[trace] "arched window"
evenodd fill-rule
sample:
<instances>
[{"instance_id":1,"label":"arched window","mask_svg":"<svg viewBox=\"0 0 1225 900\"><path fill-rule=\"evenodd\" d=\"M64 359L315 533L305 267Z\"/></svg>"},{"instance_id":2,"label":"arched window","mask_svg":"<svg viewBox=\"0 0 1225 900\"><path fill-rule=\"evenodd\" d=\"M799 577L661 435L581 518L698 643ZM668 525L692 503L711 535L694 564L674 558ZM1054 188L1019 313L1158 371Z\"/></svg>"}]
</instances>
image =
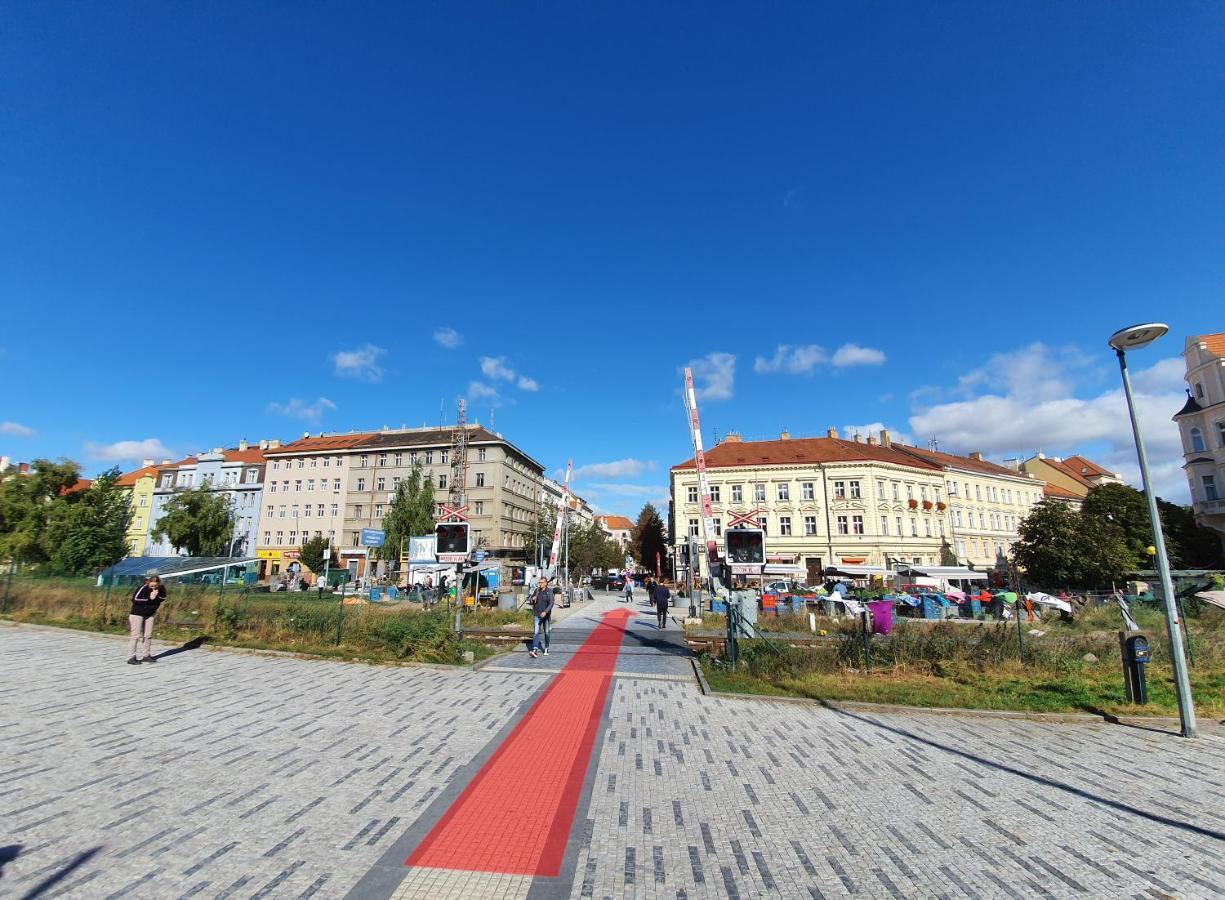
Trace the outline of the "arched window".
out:
<instances>
[{"instance_id":1,"label":"arched window","mask_svg":"<svg viewBox=\"0 0 1225 900\"><path fill-rule=\"evenodd\" d=\"M1191 427L1190 434L1192 452L1205 452L1206 448L1202 432L1199 427Z\"/></svg>"}]
</instances>

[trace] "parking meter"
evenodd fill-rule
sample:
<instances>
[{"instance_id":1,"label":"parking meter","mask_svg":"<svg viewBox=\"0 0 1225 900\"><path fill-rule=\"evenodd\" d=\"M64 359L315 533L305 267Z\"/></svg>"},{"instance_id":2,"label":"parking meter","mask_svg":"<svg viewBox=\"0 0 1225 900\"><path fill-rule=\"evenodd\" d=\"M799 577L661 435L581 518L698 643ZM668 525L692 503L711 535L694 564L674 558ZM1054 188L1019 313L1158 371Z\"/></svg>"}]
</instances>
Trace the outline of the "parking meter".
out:
<instances>
[{"instance_id":1,"label":"parking meter","mask_svg":"<svg viewBox=\"0 0 1225 900\"><path fill-rule=\"evenodd\" d=\"M1146 667L1151 661L1151 651L1147 638L1142 635L1134 635L1125 639L1123 650L1125 677L1128 701L1142 705L1147 703Z\"/></svg>"}]
</instances>

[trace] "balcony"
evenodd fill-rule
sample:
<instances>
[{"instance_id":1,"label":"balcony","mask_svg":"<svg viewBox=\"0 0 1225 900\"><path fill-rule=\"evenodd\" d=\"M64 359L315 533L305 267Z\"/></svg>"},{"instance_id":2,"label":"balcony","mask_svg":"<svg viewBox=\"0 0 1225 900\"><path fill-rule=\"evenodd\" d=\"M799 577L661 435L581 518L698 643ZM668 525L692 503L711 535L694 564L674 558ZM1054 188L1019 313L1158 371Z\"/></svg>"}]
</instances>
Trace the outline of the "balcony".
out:
<instances>
[{"instance_id":1,"label":"balcony","mask_svg":"<svg viewBox=\"0 0 1225 900\"><path fill-rule=\"evenodd\" d=\"M1196 512L1211 514L1218 514L1225 513L1225 499L1195 501L1193 505Z\"/></svg>"}]
</instances>

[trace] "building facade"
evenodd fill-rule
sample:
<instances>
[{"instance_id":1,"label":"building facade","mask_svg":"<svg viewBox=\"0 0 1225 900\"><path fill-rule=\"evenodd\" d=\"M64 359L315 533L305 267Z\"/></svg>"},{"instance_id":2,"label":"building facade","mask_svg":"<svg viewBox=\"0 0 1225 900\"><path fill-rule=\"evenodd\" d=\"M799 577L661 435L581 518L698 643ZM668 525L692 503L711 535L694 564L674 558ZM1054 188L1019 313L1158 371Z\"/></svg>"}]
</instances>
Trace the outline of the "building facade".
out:
<instances>
[{"instance_id":1,"label":"building facade","mask_svg":"<svg viewBox=\"0 0 1225 900\"><path fill-rule=\"evenodd\" d=\"M1173 417L1179 428L1183 446L1184 466L1196 519L1202 525L1217 530L1225 541L1225 333L1188 337L1184 348L1185 376L1188 386L1188 398L1181 410Z\"/></svg>"},{"instance_id":2,"label":"building facade","mask_svg":"<svg viewBox=\"0 0 1225 900\"><path fill-rule=\"evenodd\" d=\"M616 515L601 515L594 518L601 529L606 533L624 549L628 549L630 545L632 532L634 524L628 517Z\"/></svg>"},{"instance_id":3,"label":"building facade","mask_svg":"<svg viewBox=\"0 0 1225 900\"><path fill-rule=\"evenodd\" d=\"M117 486L124 488L129 492L132 515L125 536L130 557L144 555L148 544L149 532L152 525L152 510L154 490L159 471L153 460L143 460L141 468L124 474L116 482Z\"/></svg>"},{"instance_id":4,"label":"building facade","mask_svg":"<svg viewBox=\"0 0 1225 900\"><path fill-rule=\"evenodd\" d=\"M251 447L244 439L233 449L217 448L177 462L157 466L157 475L150 502L149 529L153 528L165 513L166 505L173 496L185 489L202 487L225 494L234 518L234 529L225 555L238 557L252 555L257 544L265 470L264 450L270 442L261 441L259 447ZM145 555L170 556L176 552L165 539L155 540L150 532L146 542Z\"/></svg>"},{"instance_id":5,"label":"building facade","mask_svg":"<svg viewBox=\"0 0 1225 900\"><path fill-rule=\"evenodd\" d=\"M304 541L313 536L331 537L336 548L331 565L347 568L354 577L366 577L367 551L359 542L362 528L381 529L397 487L419 466L433 487L436 505L447 504L455 472L452 457L455 428L424 428L310 436L268 450L268 479L257 551L267 578L284 572ZM505 438L476 424L467 426L466 498L472 547L487 550L492 557L523 560L531 525L541 494L542 466Z\"/></svg>"},{"instance_id":6,"label":"building facade","mask_svg":"<svg viewBox=\"0 0 1225 900\"><path fill-rule=\"evenodd\" d=\"M1060 490L1050 492L1053 499L1066 500L1070 496L1082 500L1096 487L1106 484L1123 484L1124 480L1121 475L1110 471L1083 456L1075 455L1066 458L1049 457L1039 453L1019 464L1019 473L1039 479Z\"/></svg>"},{"instance_id":7,"label":"building facade","mask_svg":"<svg viewBox=\"0 0 1225 900\"><path fill-rule=\"evenodd\" d=\"M895 444L886 431L865 440L842 440L832 429L826 438L792 439L785 433L776 441L744 442L734 433L706 453L716 536L722 550L723 532L733 513L753 515L766 534L767 567L815 583L826 568L844 565L892 568L898 564L941 565L953 554L959 563L986 569L1011 548L1019 522L1042 497L1042 483L977 458L922 451ZM674 543L702 535L700 495L693 459L671 468L670 483ZM704 575L706 561L698 560Z\"/></svg>"}]
</instances>

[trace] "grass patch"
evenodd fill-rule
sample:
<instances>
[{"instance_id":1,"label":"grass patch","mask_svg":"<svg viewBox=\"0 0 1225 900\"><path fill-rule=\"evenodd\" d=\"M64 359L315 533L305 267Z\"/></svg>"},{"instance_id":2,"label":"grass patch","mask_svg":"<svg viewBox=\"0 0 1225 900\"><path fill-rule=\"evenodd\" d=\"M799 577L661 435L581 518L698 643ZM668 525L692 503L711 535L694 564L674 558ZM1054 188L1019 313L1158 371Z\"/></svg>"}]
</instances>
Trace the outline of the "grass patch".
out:
<instances>
[{"instance_id":1,"label":"grass patch","mask_svg":"<svg viewBox=\"0 0 1225 900\"><path fill-rule=\"evenodd\" d=\"M363 604L341 606L339 598L306 594L268 594L172 585L156 620L155 637L172 642L203 637L207 643L241 648L271 650L331 658L463 664L465 651L471 651L478 661L498 651L470 638L459 640L454 633L454 612L441 607L428 611L407 603L390 606ZM88 582L15 578L0 616L9 620L126 635L130 589L113 589L110 595ZM464 629L531 630L531 612L480 609L462 612Z\"/></svg>"}]
</instances>

